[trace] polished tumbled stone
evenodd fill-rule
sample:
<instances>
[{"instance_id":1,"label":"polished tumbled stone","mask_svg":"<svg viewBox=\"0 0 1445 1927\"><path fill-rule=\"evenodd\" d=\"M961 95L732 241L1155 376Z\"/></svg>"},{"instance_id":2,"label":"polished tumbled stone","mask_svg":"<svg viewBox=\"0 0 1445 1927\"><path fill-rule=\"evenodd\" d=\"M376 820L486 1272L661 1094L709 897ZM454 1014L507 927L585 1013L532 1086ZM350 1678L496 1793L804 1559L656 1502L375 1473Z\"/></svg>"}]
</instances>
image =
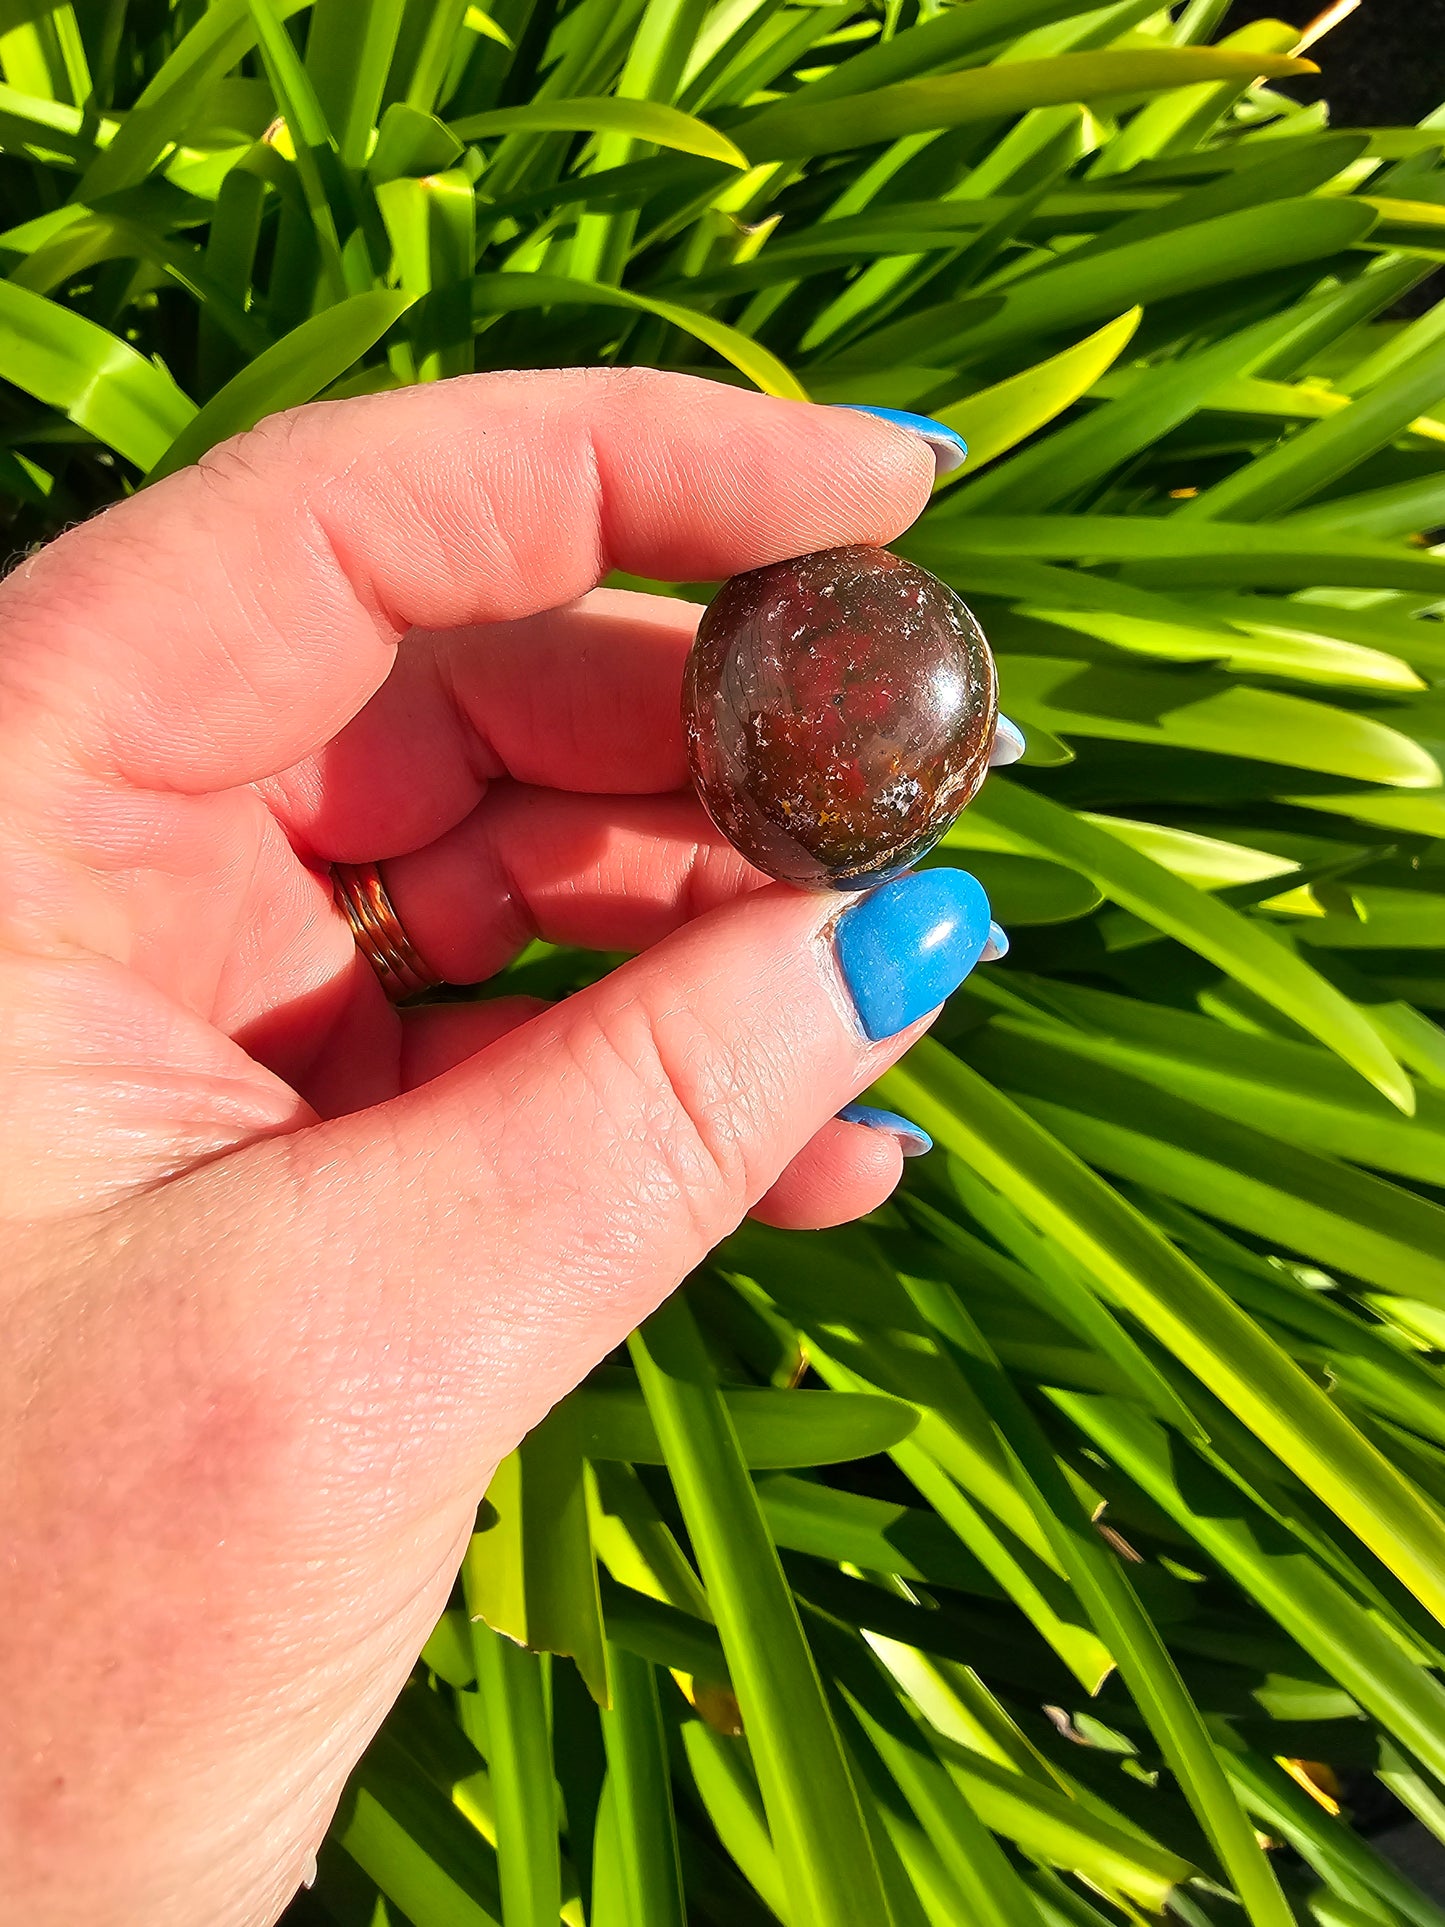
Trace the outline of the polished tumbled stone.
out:
<instances>
[{"instance_id":1,"label":"polished tumbled stone","mask_svg":"<svg viewBox=\"0 0 1445 1927\"><path fill-rule=\"evenodd\" d=\"M700 795L714 822L750 862L772 877L813 888L861 889L903 870L934 845L983 781L997 719L996 674L988 643L966 604L937 577L888 551L859 545L821 551L735 576L725 583L703 617L686 669L683 710L691 768Z\"/></svg>"}]
</instances>

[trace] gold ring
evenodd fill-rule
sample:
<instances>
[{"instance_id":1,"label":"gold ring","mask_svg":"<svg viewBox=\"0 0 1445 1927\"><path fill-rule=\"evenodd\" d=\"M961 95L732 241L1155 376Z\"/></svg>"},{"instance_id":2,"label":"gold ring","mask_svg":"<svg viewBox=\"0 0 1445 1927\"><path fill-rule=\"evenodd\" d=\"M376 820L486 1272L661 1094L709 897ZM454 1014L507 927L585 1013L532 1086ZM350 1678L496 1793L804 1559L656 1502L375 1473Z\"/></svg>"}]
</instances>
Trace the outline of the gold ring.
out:
<instances>
[{"instance_id":1,"label":"gold ring","mask_svg":"<svg viewBox=\"0 0 1445 1927\"><path fill-rule=\"evenodd\" d=\"M408 937L383 884L377 864L371 863L333 865L332 880L335 901L347 920L359 951L373 968L391 1001L398 1003L433 987L444 980L426 965Z\"/></svg>"}]
</instances>

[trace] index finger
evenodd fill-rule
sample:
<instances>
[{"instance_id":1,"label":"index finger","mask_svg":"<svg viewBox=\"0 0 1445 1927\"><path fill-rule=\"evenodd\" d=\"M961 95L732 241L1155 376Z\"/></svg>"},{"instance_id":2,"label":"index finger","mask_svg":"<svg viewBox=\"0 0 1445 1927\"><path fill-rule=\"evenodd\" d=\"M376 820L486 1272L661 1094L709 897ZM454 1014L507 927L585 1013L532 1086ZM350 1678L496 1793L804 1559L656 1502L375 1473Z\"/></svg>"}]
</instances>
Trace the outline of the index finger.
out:
<instances>
[{"instance_id":1,"label":"index finger","mask_svg":"<svg viewBox=\"0 0 1445 1927\"><path fill-rule=\"evenodd\" d=\"M398 638L411 626L445 629L526 615L572 601L614 568L667 580L712 579L827 545L890 540L922 510L933 475L933 456L919 437L867 415L779 400L694 378L642 370L577 370L467 377L386 395L304 408L272 419L49 546L0 586L7 681L45 704L84 763L142 787L200 793L254 781L289 767L327 742L386 678Z\"/></svg>"}]
</instances>

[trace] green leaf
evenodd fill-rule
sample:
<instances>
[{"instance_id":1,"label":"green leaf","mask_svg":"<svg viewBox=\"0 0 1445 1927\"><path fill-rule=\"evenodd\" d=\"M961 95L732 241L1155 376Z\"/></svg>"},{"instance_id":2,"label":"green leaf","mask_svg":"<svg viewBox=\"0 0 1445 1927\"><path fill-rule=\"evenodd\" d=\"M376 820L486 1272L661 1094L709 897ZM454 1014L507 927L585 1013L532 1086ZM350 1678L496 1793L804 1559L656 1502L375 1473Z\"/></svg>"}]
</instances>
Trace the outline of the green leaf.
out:
<instances>
[{"instance_id":1,"label":"green leaf","mask_svg":"<svg viewBox=\"0 0 1445 1927\"><path fill-rule=\"evenodd\" d=\"M494 1475L468 1557L471 1610L496 1631L529 1648L572 1658L598 1705L607 1706L610 1693L590 1517L596 1503L583 1453L583 1422L576 1395L560 1402Z\"/></svg>"},{"instance_id":2,"label":"green leaf","mask_svg":"<svg viewBox=\"0 0 1445 1927\"><path fill-rule=\"evenodd\" d=\"M1182 1454L1163 1428L1144 1414L1117 1401L1057 1392L1049 1395L1093 1443L1122 1465L1147 1493L1232 1575L1364 1706L1396 1733L1438 1774L1445 1768L1445 1690L1424 1668L1414 1663L1392 1636L1260 1507L1243 1505L1237 1488L1208 1466Z\"/></svg>"},{"instance_id":3,"label":"green leaf","mask_svg":"<svg viewBox=\"0 0 1445 1927\"><path fill-rule=\"evenodd\" d=\"M1427 1089L1417 1090L1415 1115L1408 1118L1354 1077L1339 1059L1309 1044L1237 1030L1183 1010L1078 985L1039 979L1028 984L1044 1009L1069 1021L1051 1032L1067 1050L1127 1070L1227 1118L1243 1119L1281 1140L1434 1185L1445 1185L1445 1097ZM995 1020L1006 1028L1028 1021L1011 1012Z\"/></svg>"},{"instance_id":4,"label":"green leaf","mask_svg":"<svg viewBox=\"0 0 1445 1927\"><path fill-rule=\"evenodd\" d=\"M928 516L895 546L926 567L975 569L1017 557L1040 557L1080 563L1129 563L1129 582L1175 591L1192 586L1243 586L1295 590L1329 584L1345 588L1383 588L1445 595L1445 561L1375 541L1357 541L1295 528L1289 521L1257 526L1248 522L1184 522L1176 515L1134 518L1110 515ZM1040 601L1051 599L1041 586L1020 591Z\"/></svg>"},{"instance_id":5,"label":"green leaf","mask_svg":"<svg viewBox=\"0 0 1445 1927\"><path fill-rule=\"evenodd\" d=\"M614 1652L612 1662L616 1701L602 1722L608 1762L608 1779L618 1840L623 1890L627 1897L627 1927L684 1927L686 1912L655 1668L630 1653Z\"/></svg>"},{"instance_id":6,"label":"green leaf","mask_svg":"<svg viewBox=\"0 0 1445 1927\"><path fill-rule=\"evenodd\" d=\"M777 1545L827 1560L840 1560L874 1571L996 1597L999 1588L932 1511L850 1492L780 1472L757 1480L756 1490L770 1533Z\"/></svg>"},{"instance_id":7,"label":"green leaf","mask_svg":"<svg viewBox=\"0 0 1445 1927\"><path fill-rule=\"evenodd\" d=\"M1266 526L1219 522L1186 522L1177 515L1143 518L1097 515L928 517L897 545L900 551L936 569L1035 557L1091 563L1127 562L1130 582L1176 591L1185 586L1248 586L1289 590L1321 585L1414 590L1445 597L1445 560L1376 543L1295 529L1288 521ZM1022 591L1040 602L1051 599L1042 588Z\"/></svg>"},{"instance_id":8,"label":"green leaf","mask_svg":"<svg viewBox=\"0 0 1445 1927\"><path fill-rule=\"evenodd\" d=\"M746 1464L762 1469L840 1463L882 1452L912 1433L918 1422L918 1412L902 1399L876 1396L843 1397L817 1392L738 1388L720 1393ZM575 1394L582 1449L589 1457L647 1464L665 1464L664 1451L642 1392L624 1384L599 1386L594 1382Z\"/></svg>"},{"instance_id":9,"label":"green leaf","mask_svg":"<svg viewBox=\"0 0 1445 1927\"><path fill-rule=\"evenodd\" d=\"M1349 913L1329 913L1300 927L1301 939L1311 947L1339 949L1419 949L1438 950L1445 946L1445 895L1415 888L1396 888L1365 884L1351 892Z\"/></svg>"},{"instance_id":10,"label":"green leaf","mask_svg":"<svg viewBox=\"0 0 1445 1927\"><path fill-rule=\"evenodd\" d=\"M360 168L366 160L381 106L404 15L404 0L313 0L307 39L305 68L321 115L334 131L341 159L348 168Z\"/></svg>"},{"instance_id":11,"label":"green leaf","mask_svg":"<svg viewBox=\"0 0 1445 1927\"><path fill-rule=\"evenodd\" d=\"M555 1927L561 1908L561 1880L556 1779L553 1771L541 1659L476 1620L473 1625L474 1664L486 1727L496 1818L497 1874L504 1927ZM468 1577L471 1556L462 1571Z\"/></svg>"},{"instance_id":12,"label":"green leaf","mask_svg":"<svg viewBox=\"0 0 1445 1927\"><path fill-rule=\"evenodd\" d=\"M463 155L463 143L451 129L433 115L400 100L388 106L382 118L374 146L366 162L366 176L375 184L405 176L418 177L441 172L453 166Z\"/></svg>"},{"instance_id":13,"label":"green leaf","mask_svg":"<svg viewBox=\"0 0 1445 1927\"><path fill-rule=\"evenodd\" d=\"M1008 929L1070 921L1088 915L1102 901L1102 893L1075 869L1014 854L976 851L972 831L966 823L957 823L944 835L934 857L924 863L948 860L946 853L959 849L968 850L967 866L985 889L996 918Z\"/></svg>"},{"instance_id":14,"label":"green leaf","mask_svg":"<svg viewBox=\"0 0 1445 1927\"><path fill-rule=\"evenodd\" d=\"M708 314L621 288L554 275L533 273L474 276L471 284L474 313L481 316L572 304L609 307L658 316L714 350L766 393L794 399L807 399L806 391L788 369L763 346Z\"/></svg>"},{"instance_id":15,"label":"green leaf","mask_svg":"<svg viewBox=\"0 0 1445 1927\"><path fill-rule=\"evenodd\" d=\"M383 1891L420 1927L502 1927L502 1910L494 1852L449 1801L418 1772L414 1759L387 1733L376 1738L344 1795L332 1836Z\"/></svg>"},{"instance_id":16,"label":"green leaf","mask_svg":"<svg viewBox=\"0 0 1445 1927\"><path fill-rule=\"evenodd\" d=\"M1445 477L1438 473L1349 496L1332 498L1325 502L1293 513L1289 519L1292 527L1343 532L1375 538L1416 534L1445 525Z\"/></svg>"},{"instance_id":17,"label":"green leaf","mask_svg":"<svg viewBox=\"0 0 1445 1927\"><path fill-rule=\"evenodd\" d=\"M686 1306L674 1296L631 1341L632 1352L707 1589L749 1737L791 1911L819 1927L874 1927L886 1917L882 1888L843 1749L729 1420Z\"/></svg>"},{"instance_id":18,"label":"green leaf","mask_svg":"<svg viewBox=\"0 0 1445 1927\"><path fill-rule=\"evenodd\" d=\"M1122 289L1140 305L1198 292L1225 283L1322 259L1361 242L1374 222L1371 211L1353 202L1301 199L1231 213L1074 262L1066 252L1058 262L999 286L1005 306L997 316L971 329L963 345L972 358L1018 337L1058 331L1117 311Z\"/></svg>"},{"instance_id":19,"label":"green leaf","mask_svg":"<svg viewBox=\"0 0 1445 1927\"><path fill-rule=\"evenodd\" d=\"M1421 1927L1440 1927L1445 1915L1384 1856L1341 1824L1331 1826L1318 1805L1273 1759L1267 1761L1240 1748L1226 1754L1230 1773L1240 1786L1244 1798L1271 1832L1281 1836L1327 1881L1331 1894L1314 1897L1311 1904L1321 1921L1349 1921L1353 1927L1385 1917L1402 1917Z\"/></svg>"},{"instance_id":20,"label":"green leaf","mask_svg":"<svg viewBox=\"0 0 1445 1927\"><path fill-rule=\"evenodd\" d=\"M1329 1046L1408 1114L1413 1104L1413 1090L1406 1076L1370 1024L1352 1003L1260 925L1186 883L1109 833L1018 785L995 780L971 807L1027 848L1075 866L1115 902L1207 958Z\"/></svg>"},{"instance_id":21,"label":"green leaf","mask_svg":"<svg viewBox=\"0 0 1445 1927\"><path fill-rule=\"evenodd\" d=\"M149 467L195 417L194 405L161 366L137 353L129 344L84 316L9 281L0 281L0 351L5 379L43 403L60 410L79 427L142 469Z\"/></svg>"},{"instance_id":22,"label":"green leaf","mask_svg":"<svg viewBox=\"0 0 1445 1927\"><path fill-rule=\"evenodd\" d=\"M1018 1463L1021 1478L1036 1495L1037 1509L1059 1558L1101 1636L1107 1639L1141 1712L1226 1869L1251 1920L1260 1927L1293 1919L1273 1872L1236 1801L1203 1720L1184 1685L1158 1627L1144 1610L1123 1566L1102 1543L1076 1492L1072 1489L1035 1419L1000 1369L995 1356L955 1292L931 1283L910 1286L920 1307L947 1339Z\"/></svg>"},{"instance_id":23,"label":"green leaf","mask_svg":"<svg viewBox=\"0 0 1445 1927\"><path fill-rule=\"evenodd\" d=\"M1289 694L1250 687L1203 668L1158 669L1008 653L1000 658L1001 700L1025 730L1035 717L1049 732L1069 738L1092 737L1212 752L1409 788L1439 788L1442 774L1434 758L1411 738L1366 715Z\"/></svg>"},{"instance_id":24,"label":"green leaf","mask_svg":"<svg viewBox=\"0 0 1445 1927\"><path fill-rule=\"evenodd\" d=\"M1209 49L1188 48L1065 54L1049 60L1015 61L954 74L899 82L840 99L802 98L764 108L742 126L742 137L754 161L812 156L896 139L916 133L994 119L1050 105L1152 91L1234 76L1247 80L1262 72L1277 76L1314 71L1312 63L1265 55L1246 56Z\"/></svg>"},{"instance_id":25,"label":"green leaf","mask_svg":"<svg viewBox=\"0 0 1445 1927\"><path fill-rule=\"evenodd\" d=\"M352 296L298 326L240 371L185 424L154 462L147 479L153 481L191 463L223 439L254 426L266 416L312 399L355 363L413 303L414 296L398 291L377 290Z\"/></svg>"},{"instance_id":26,"label":"green leaf","mask_svg":"<svg viewBox=\"0 0 1445 1927\"><path fill-rule=\"evenodd\" d=\"M284 13L277 11L278 0L247 0L260 52L278 109L284 116L294 149L297 172L301 182L329 301L342 301L348 291L357 292L343 255L343 241L347 239L352 225L345 202L345 187L339 172L339 145L284 24ZM362 263L365 280L370 281L369 264Z\"/></svg>"},{"instance_id":27,"label":"green leaf","mask_svg":"<svg viewBox=\"0 0 1445 1927\"><path fill-rule=\"evenodd\" d=\"M688 1720L682 1727L683 1747L697 1794L723 1845L777 1919L792 1921L789 1898L757 1786L740 1741L724 1738L699 1720Z\"/></svg>"},{"instance_id":28,"label":"green leaf","mask_svg":"<svg viewBox=\"0 0 1445 1927\"><path fill-rule=\"evenodd\" d=\"M98 198L114 194L143 180L184 124L188 109L215 81L234 67L255 41L255 26L246 0L215 0L171 50L127 114L114 140L91 161L77 188L78 197L93 206ZM276 0L277 17L288 18L306 4L306 0Z\"/></svg>"},{"instance_id":29,"label":"green leaf","mask_svg":"<svg viewBox=\"0 0 1445 1927\"><path fill-rule=\"evenodd\" d=\"M1321 1391L1202 1273L1046 1130L940 1047L925 1041L881 1081L880 1091L1006 1195L1041 1232L1059 1240L1111 1297L1131 1311L1313 1490L1318 1493L1435 1615L1445 1620L1445 1526L1421 1493L1351 1426Z\"/></svg>"},{"instance_id":30,"label":"green leaf","mask_svg":"<svg viewBox=\"0 0 1445 1927\"><path fill-rule=\"evenodd\" d=\"M1193 518L1222 516L1236 521L1277 516L1305 501L1393 440L1445 396L1445 341L1440 342L1350 402L1348 407L1273 448L1183 506L1180 514Z\"/></svg>"},{"instance_id":31,"label":"green leaf","mask_svg":"<svg viewBox=\"0 0 1445 1927\"><path fill-rule=\"evenodd\" d=\"M1137 329L1141 311L1137 306L1070 348L1009 379L939 412L937 419L963 436L968 446L970 474L1036 432L1082 396L1121 353Z\"/></svg>"},{"instance_id":32,"label":"green leaf","mask_svg":"<svg viewBox=\"0 0 1445 1927\"><path fill-rule=\"evenodd\" d=\"M499 108L453 121L450 130L460 141L471 141L518 131L616 133L660 147L715 160L745 170L750 164L747 156L724 134L693 116L660 101L598 97L587 99L543 99L523 106Z\"/></svg>"},{"instance_id":33,"label":"green leaf","mask_svg":"<svg viewBox=\"0 0 1445 1927\"><path fill-rule=\"evenodd\" d=\"M958 1918L976 1919L981 1927L1022 1927L1039 1919L1036 1904L1014 1867L919 1730L896 1703L882 1700L886 1711L864 1707L849 1695L849 1701L883 1762L896 1781L937 1852L955 1890L950 1902Z\"/></svg>"},{"instance_id":34,"label":"green leaf","mask_svg":"<svg viewBox=\"0 0 1445 1927\"><path fill-rule=\"evenodd\" d=\"M970 1058L1081 1156L1115 1174L1174 1196L1223 1221L1274 1237L1286 1246L1380 1286L1405 1291L1445 1307L1445 1211L1400 1187L1283 1139L1273 1139L1236 1118L1205 1112L1161 1085L1145 1086L1088 1050L1073 1054L1068 1039L1003 1018L970 1046Z\"/></svg>"},{"instance_id":35,"label":"green leaf","mask_svg":"<svg viewBox=\"0 0 1445 1927\"><path fill-rule=\"evenodd\" d=\"M955 494L950 507L975 512L1035 514L1067 501L1190 418L1215 395L1222 383L1246 373L1272 353L1284 350L1292 341L1302 345L1315 330L1317 310L1308 304L1267 318L1195 353L1129 373L1131 378L1121 393L993 472L990 476Z\"/></svg>"},{"instance_id":36,"label":"green leaf","mask_svg":"<svg viewBox=\"0 0 1445 1927\"><path fill-rule=\"evenodd\" d=\"M1427 686L1411 667L1398 657L1303 630L1234 618L1235 635L1182 623L1101 611L1056 611L1033 609L1026 612L1049 622L1108 642L1124 651L1179 662L1222 664L1235 674L1271 677L1363 690L1412 691ZM1414 763L1407 740L1392 732L1394 753ZM1379 738L1373 747L1385 747Z\"/></svg>"}]
</instances>

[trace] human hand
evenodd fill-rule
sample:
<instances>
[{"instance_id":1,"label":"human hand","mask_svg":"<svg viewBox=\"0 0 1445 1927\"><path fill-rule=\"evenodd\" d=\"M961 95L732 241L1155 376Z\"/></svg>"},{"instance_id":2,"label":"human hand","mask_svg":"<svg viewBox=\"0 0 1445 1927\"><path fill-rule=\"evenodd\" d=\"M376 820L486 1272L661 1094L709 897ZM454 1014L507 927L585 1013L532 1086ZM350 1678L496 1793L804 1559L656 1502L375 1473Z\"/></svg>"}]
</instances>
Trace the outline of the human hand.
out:
<instances>
[{"instance_id":1,"label":"human hand","mask_svg":"<svg viewBox=\"0 0 1445 1927\"><path fill-rule=\"evenodd\" d=\"M879 1204L900 1175L899 1136L834 1117L909 1046L988 940L983 892L957 872L925 872L852 906L762 883L687 794L677 699L695 608L593 587L613 566L651 577L706 580L827 545L891 540L927 500L934 458L919 437L863 415L782 402L683 377L599 372L482 377L281 416L49 546L0 585L0 1218L9 1254L0 1431L8 1509L0 1688L14 1730L0 1814L0 1892L32 1927L247 1927L272 1920L298 1885L352 1765L393 1699L444 1602L492 1468L751 1209L781 1224L835 1223ZM556 1009L516 1000L393 1009L331 900L328 865L374 859L417 950L447 980L481 981L531 936L643 955Z\"/></svg>"}]
</instances>

